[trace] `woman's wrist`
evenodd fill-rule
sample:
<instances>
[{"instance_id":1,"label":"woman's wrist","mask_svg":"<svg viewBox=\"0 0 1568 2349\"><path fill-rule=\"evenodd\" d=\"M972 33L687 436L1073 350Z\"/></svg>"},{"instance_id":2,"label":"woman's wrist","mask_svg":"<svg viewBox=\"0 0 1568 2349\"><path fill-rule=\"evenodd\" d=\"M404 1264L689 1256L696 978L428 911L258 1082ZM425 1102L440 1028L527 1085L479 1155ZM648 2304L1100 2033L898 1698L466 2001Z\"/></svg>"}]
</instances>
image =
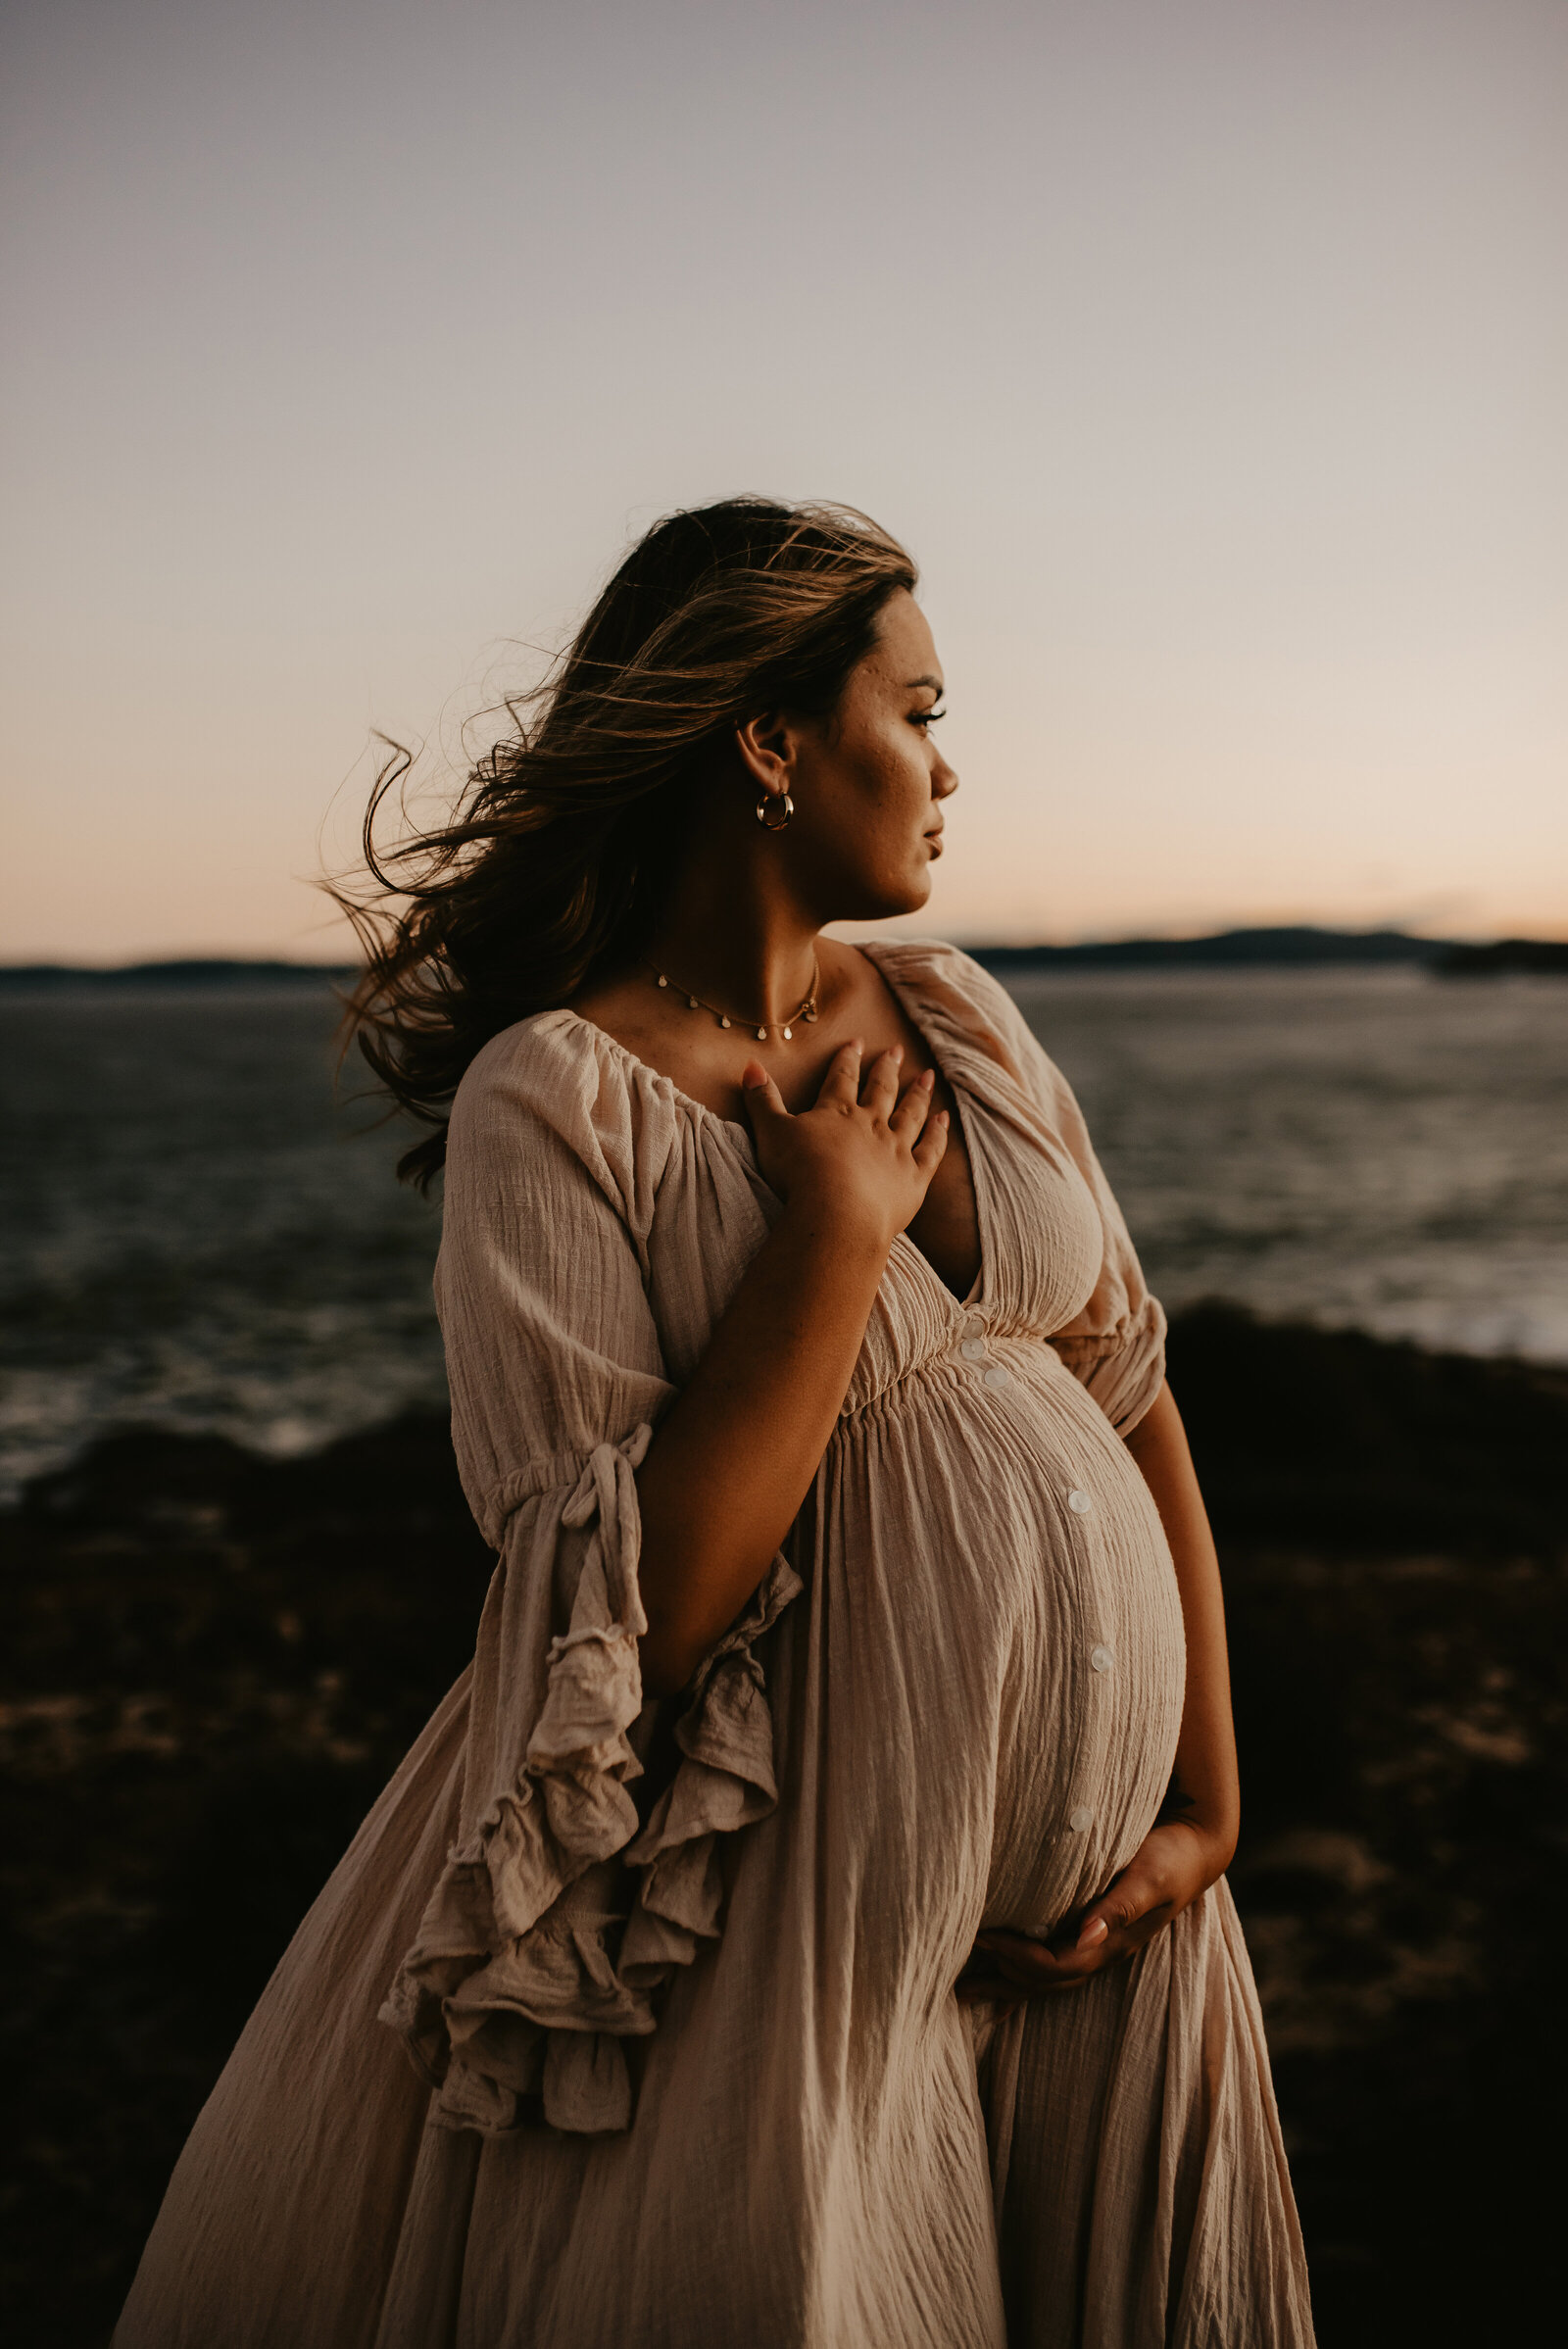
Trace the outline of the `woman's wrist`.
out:
<instances>
[{"instance_id":1,"label":"woman's wrist","mask_svg":"<svg viewBox=\"0 0 1568 2349\"><path fill-rule=\"evenodd\" d=\"M1230 1864L1236 1849L1239 1822L1232 1816L1205 1817L1200 1814L1170 1817L1162 1813L1153 1832L1167 1832L1190 1844L1203 1873L1205 1885L1218 1881Z\"/></svg>"},{"instance_id":2,"label":"woman's wrist","mask_svg":"<svg viewBox=\"0 0 1568 2349\"><path fill-rule=\"evenodd\" d=\"M1175 1828L1190 1835L1212 1868L1211 1882L1224 1873L1234 1855L1240 1828L1239 1791L1234 1782L1217 1787L1194 1787L1179 1766L1173 1772L1155 1821L1155 1828Z\"/></svg>"},{"instance_id":3,"label":"woman's wrist","mask_svg":"<svg viewBox=\"0 0 1568 2349\"><path fill-rule=\"evenodd\" d=\"M830 1253L836 1262L861 1264L879 1279L897 1235L882 1204L859 1196L852 1188L826 1180L795 1186L786 1201L780 1226L809 1250Z\"/></svg>"}]
</instances>

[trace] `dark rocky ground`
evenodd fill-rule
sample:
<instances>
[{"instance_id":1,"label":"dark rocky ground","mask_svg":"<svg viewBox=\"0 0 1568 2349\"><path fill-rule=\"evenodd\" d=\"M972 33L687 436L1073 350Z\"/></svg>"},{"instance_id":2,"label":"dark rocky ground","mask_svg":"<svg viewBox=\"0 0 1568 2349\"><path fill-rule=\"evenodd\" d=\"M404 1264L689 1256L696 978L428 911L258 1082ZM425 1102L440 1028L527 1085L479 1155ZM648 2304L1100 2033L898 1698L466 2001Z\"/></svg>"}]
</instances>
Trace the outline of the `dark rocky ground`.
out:
<instances>
[{"instance_id":1,"label":"dark rocky ground","mask_svg":"<svg viewBox=\"0 0 1568 2349\"><path fill-rule=\"evenodd\" d=\"M1172 1339L1172 1381L1188 1417L1226 1564L1248 1811L1234 1881L1264 1990L1326 2348L1492 2339L1546 2293L1551 2276L1567 2068L1560 1983L1568 1919L1568 1376L1249 1322L1217 1308L1187 1314ZM394 1425L305 1461L267 1465L224 1444L143 1434L112 1440L0 1520L0 1605L5 1615L1 1864L8 1906L3 2062L21 2115L5 2132L6 2295L14 2339L64 2349L103 2342L182 2135L293 1926L434 1700L466 1659L490 1563L458 1494L444 1427L420 1419Z\"/></svg>"}]
</instances>

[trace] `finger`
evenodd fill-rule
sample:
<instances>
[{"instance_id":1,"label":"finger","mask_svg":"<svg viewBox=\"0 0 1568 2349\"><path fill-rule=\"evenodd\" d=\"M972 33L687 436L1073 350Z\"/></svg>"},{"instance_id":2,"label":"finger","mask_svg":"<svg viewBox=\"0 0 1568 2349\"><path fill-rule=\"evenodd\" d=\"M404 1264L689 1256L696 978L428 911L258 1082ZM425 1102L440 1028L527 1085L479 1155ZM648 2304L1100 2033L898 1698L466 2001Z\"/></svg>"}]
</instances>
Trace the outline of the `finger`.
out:
<instances>
[{"instance_id":1,"label":"finger","mask_svg":"<svg viewBox=\"0 0 1568 2349\"><path fill-rule=\"evenodd\" d=\"M935 1072L927 1070L915 1078L903 1094L890 1120L890 1128L912 1145L925 1124L932 1103Z\"/></svg>"},{"instance_id":2,"label":"finger","mask_svg":"<svg viewBox=\"0 0 1568 2349\"><path fill-rule=\"evenodd\" d=\"M930 1119L912 1151L914 1162L929 1179L945 1152L950 1134L950 1115L946 1110L939 1110Z\"/></svg>"},{"instance_id":3,"label":"finger","mask_svg":"<svg viewBox=\"0 0 1568 2349\"><path fill-rule=\"evenodd\" d=\"M855 1038L839 1048L830 1062L817 1098L819 1104L828 1103L850 1107L857 1105L858 1097L862 1044L860 1038Z\"/></svg>"},{"instance_id":4,"label":"finger","mask_svg":"<svg viewBox=\"0 0 1568 2349\"><path fill-rule=\"evenodd\" d=\"M885 1049L872 1061L861 1088L860 1105L885 1119L890 1117L898 1098L899 1075L903 1057L903 1047L897 1046Z\"/></svg>"},{"instance_id":5,"label":"finger","mask_svg":"<svg viewBox=\"0 0 1568 2349\"><path fill-rule=\"evenodd\" d=\"M1029 1997L1080 1988L1098 1973L1133 1953L1133 1944L1107 1937L1088 1949L1058 1949L1017 1934L988 1936L986 1952L1005 1982Z\"/></svg>"},{"instance_id":6,"label":"finger","mask_svg":"<svg viewBox=\"0 0 1568 2349\"><path fill-rule=\"evenodd\" d=\"M748 1061L742 1072L741 1083L744 1102L754 1122L770 1116L787 1118L789 1114L778 1087L768 1072L756 1058Z\"/></svg>"},{"instance_id":7,"label":"finger","mask_svg":"<svg viewBox=\"0 0 1568 2349\"><path fill-rule=\"evenodd\" d=\"M1166 1905L1163 1886L1135 1860L1114 1880L1109 1889L1086 1910L1073 1945L1079 1950L1091 1949L1114 1935L1127 1933L1157 1908Z\"/></svg>"},{"instance_id":8,"label":"finger","mask_svg":"<svg viewBox=\"0 0 1568 2349\"><path fill-rule=\"evenodd\" d=\"M1103 1952L1091 1952L1069 1959L1058 1958L1051 1950L1037 1950L1027 1961L999 1960L999 1973L1009 1996L1031 1998L1053 1995L1081 1987L1109 1961Z\"/></svg>"},{"instance_id":9,"label":"finger","mask_svg":"<svg viewBox=\"0 0 1568 2349\"><path fill-rule=\"evenodd\" d=\"M978 2001L1016 2003L1020 1997L1016 1987L1004 1979L989 1953L977 1944L971 1951L955 1982L955 1993L961 2005Z\"/></svg>"},{"instance_id":10,"label":"finger","mask_svg":"<svg viewBox=\"0 0 1568 2349\"><path fill-rule=\"evenodd\" d=\"M978 1954L1011 1985L1029 1991L1054 1986L1061 1977L1066 1961L1063 1953L1046 1941L1003 1930L989 1933L977 1946Z\"/></svg>"},{"instance_id":11,"label":"finger","mask_svg":"<svg viewBox=\"0 0 1568 2349\"><path fill-rule=\"evenodd\" d=\"M1132 1954L1141 1948L1168 1924L1178 1912L1176 1903L1167 1898L1142 1910L1137 1917L1123 1921L1112 1915L1103 1920L1105 1931L1091 1939L1101 1919L1089 1917L1081 1931L1080 1940L1071 1955L1092 1960L1107 1955L1113 1958Z\"/></svg>"}]
</instances>

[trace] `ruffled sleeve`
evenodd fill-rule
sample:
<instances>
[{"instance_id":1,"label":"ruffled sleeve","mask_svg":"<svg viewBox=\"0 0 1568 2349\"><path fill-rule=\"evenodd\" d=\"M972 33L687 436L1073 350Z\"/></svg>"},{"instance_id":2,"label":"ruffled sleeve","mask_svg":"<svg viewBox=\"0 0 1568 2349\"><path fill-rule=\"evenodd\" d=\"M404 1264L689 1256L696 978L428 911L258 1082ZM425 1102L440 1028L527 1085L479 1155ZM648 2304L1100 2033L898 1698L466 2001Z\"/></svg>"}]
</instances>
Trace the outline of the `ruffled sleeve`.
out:
<instances>
[{"instance_id":1,"label":"ruffled sleeve","mask_svg":"<svg viewBox=\"0 0 1568 2349\"><path fill-rule=\"evenodd\" d=\"M644 1819L634 1795L656 1724L641 1688L637 1468L672 1394L646 1290L648 1234L668 1135L586 1024L548 1014L499 1038L470 1069L454 1106L437 1290L453 1395L454 1439L470 1505L500 1559L477 1636L460 1833L381 2012L436 2091L436 2121L492 2134L532 2113L561 2129L598 2131L627 2127L632 2096L623 2041L656 2029L662 1985L722 1929L718 1841L775 1807L772 1728L756 1642L801 1586L782 1555L677 1706L675 1773Z\"/></svg>"}]
</instances>

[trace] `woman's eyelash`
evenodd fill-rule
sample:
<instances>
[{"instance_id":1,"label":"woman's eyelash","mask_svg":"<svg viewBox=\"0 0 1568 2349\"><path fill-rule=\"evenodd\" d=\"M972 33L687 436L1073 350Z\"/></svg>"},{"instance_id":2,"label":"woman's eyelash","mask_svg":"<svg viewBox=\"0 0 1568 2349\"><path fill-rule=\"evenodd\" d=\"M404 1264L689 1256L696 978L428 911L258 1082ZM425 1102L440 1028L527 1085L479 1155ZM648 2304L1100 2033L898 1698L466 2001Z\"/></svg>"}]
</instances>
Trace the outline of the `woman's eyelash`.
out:
<instances>
[{"instance_id":1,"label":"woman's eyelash","mask_svg":"<svg viewBox=\"0 0 1568 2349\"><path fill-rule=\"evenodd\" d=\"M948 714L947 710L938 708L922 712L914 713L911 722L923 726L938 722Z\"/></svg>"}]
</instances>

